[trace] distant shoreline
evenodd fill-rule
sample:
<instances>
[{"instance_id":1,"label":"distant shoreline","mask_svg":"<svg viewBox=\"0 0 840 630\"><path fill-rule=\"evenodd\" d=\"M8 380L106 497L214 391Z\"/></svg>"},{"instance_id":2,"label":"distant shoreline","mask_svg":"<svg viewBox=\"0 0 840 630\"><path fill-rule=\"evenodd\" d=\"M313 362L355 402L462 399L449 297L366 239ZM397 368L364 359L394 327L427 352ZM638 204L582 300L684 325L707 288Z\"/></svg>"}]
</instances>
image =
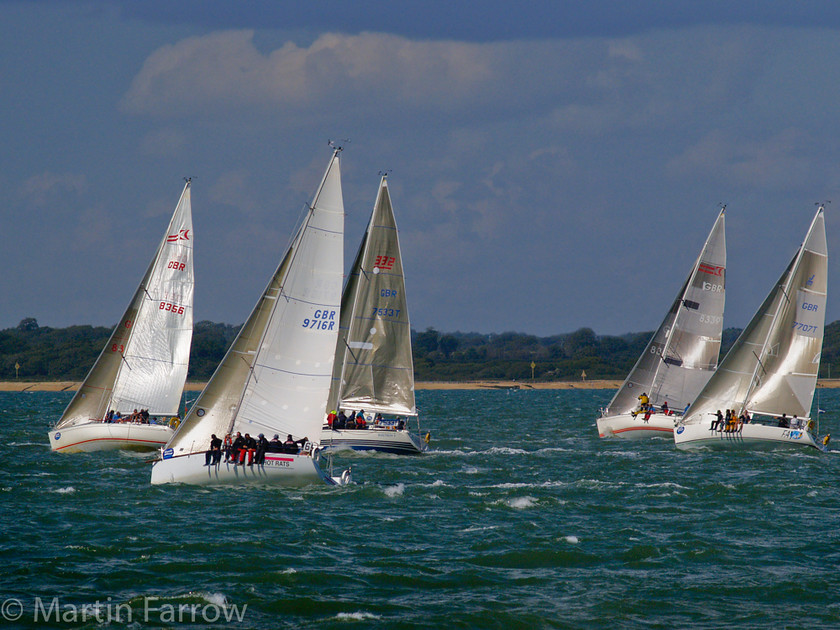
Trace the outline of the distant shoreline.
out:
<instances>
[{"instance_id":1,"label":"distant shoreline","mask_svg":"<svg viewBox=\"0 0 840 630\"><path fill-rule=\"evenodd\" d=\"M622 380L593 380L569 382L538 382L494 380L490 381L444 382L416 382L416 390L471 390L516 389L562 390L579 389L583 390L602 389L616 389L621 386ZM0 392L31 392L36 391L49 392L76 391L82 383L73 381L43 382L21 381L0 382ZM840 379L820 379L817 386L823 388L840 388ZM207 383L186 383L185 391L202 391Z\"/></svg>"}]
</instances>

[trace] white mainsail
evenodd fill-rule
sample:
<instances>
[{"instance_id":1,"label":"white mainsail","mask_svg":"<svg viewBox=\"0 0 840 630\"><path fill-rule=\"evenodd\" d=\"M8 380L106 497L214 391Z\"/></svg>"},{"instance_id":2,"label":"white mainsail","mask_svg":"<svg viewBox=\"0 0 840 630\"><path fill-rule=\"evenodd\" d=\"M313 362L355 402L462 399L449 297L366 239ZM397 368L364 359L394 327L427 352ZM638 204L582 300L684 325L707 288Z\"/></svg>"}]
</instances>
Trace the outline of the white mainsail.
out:
<instances>
[{"instance_id":1,"label":"white mainsail","mask_svg":"<svg viewBox=\"0 0 840 630\"><path fill-rule=\"evenodd\" d=\"M191 182L187 181L166 232L128 307L83 383L65 410L55 429L60 429L103 418L109 409L124 412L136 409L147 409L151 415L173 415L177 413L187 373L193 326L193 298L194 288L192 219L191 214Z\"/></svg>"},{"instance_id":2,"label":"white mainsail","mask_svg":"<svg viewBox=\"0 0 840 630\"><path fill-rule=\"evenodd\" d=\"M291 434L297 439L306 437L317 446L328 396L337 336L342 278L344 215L338 149L333 154L307 215L268 285L219 366L167 446L177 456L206 450L211 434L223 435L232 431L286 435Z\"/></svg>"},{"instance_id":3,"label":"white mainsail","mask_svg":"<svg viewBox=\"0 0 840 630\"><path fill-rule=\"evenodd\" d=\"M416 415L413 363L404 276L398 233L386 177L383 175L368 227L346 282L342 297L340 327L328 409L346 408L393 415Z\"/></svg>"},{"instance_id":4,"label":"white mainsail","mask_svg":"<svg viewBox=\"0 0 840 630\"><path fill-rule=\"evenodd\" d=\"M686 415L686 424L703 421L707 414L714 414L717 410L732 409L738 414L745 409L751 413L779 416L784 413L806 418L810 413L819 367L824 328L827 282L827 248L823 207L819 206L803 244L759 309L726 356L716 372L692 404Z\"/></svg>"},{"instance_id":5,"label":"white mainsail","mask_svg":"<svg viewBox=\"0 0 840 630\"><path fill-rule=\"evenodd\" d=\"M724 207L720 212L699 256L669 311L624 382L604 412L604 417L627 413L638 407L638 396L644 392L648 394L652 404L659 406L666 400L672 410L681 410L690 403L711 376L717 365L722 333L725 291L726 255Z\"/></svg>"}]
</instances>

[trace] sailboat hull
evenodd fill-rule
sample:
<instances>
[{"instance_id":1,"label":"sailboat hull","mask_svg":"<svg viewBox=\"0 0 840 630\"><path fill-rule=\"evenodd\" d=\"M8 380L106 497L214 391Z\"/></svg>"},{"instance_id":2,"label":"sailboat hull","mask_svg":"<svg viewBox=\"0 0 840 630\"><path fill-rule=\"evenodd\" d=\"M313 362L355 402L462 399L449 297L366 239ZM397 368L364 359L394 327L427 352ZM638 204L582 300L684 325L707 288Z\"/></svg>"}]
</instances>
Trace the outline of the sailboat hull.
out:
<instances>
[{"instance_id":1,"label":"sailboat hull","mask_svg":"<svg viewBox=\"0 0 840 630\"><path fill-rule=\"evenodd\" d=\"M637 414L634 419L631 413L602 417L597 419L597 426L600 438L608 438L612 437L630 440L635 440L658 437L671 438L676 421L680 416L657 413L651 414L646 422L643 414Z\"/></svg>"},{"instance_id":2,"label":"sailboat hull","mask_svg":"<svg viewBox=\"0 0 840 630\"><path fill-rule=\"evenodd\" d=\"M273 453L266 453L266 463L252 466L221 463L209 466L205 465L205 453L200 452L187 455L173 457L156 462L152 467L151 484L156 485L175 483L181 483L193 485L249 485L300 486L323 483L330 485L336 485L340 483L323 472L317 463L316 459L310 456Z\"/></svg>"},{"instance_id":3,"label":"sailboat hull","mask_svg":"<svg viewBox=\"0 0 840 630\"><path fill-rule=\"evenodd\" d=\"M709 420L677 426L674 432L674 438L676 447L682 450L687 450L704 447L719 448L731 448L764 446L770 448L778 446L807 447L823 450L815 438L814 434L802 428L785 428L754 423L744 424L738 430L729 432L712 429L711 424L714 416L710 414Z\"/></svg>"},{"instance_id":4,"label":"sailboat hull","mask_svg":"<svg viewBox=\"0 0 840 630\"><path fill-rule=\"evenodd\" d=\"M406 430L395 430L371 428L367 429L352 429L334 430L324 426L321 436L320 448L339 449L343 448L361 451L369 450L397 454L418 455L424 452L429 445L417 435L413 434Z\"/></svg>"},{"instance_id":5,"label":"sailboat hull","mask_svg":"<svg viewBox=\"0 0 840 630\"><path fill-rule=\"evenodd\" d=\"M122 423L90 422L54 430L49 432L49 440L52 451L64 453L74 453L124 449L144 451L157 450L167 442L173 434L173 429L166 425L152 424Z\"/></svg>"}]
</instances>

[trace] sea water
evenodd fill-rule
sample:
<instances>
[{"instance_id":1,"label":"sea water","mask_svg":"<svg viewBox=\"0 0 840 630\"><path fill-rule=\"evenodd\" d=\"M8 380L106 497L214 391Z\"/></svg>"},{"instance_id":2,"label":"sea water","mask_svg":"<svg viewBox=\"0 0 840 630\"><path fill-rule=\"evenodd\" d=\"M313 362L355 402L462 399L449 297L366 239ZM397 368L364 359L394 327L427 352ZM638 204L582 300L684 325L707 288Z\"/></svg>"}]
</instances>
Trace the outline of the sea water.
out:
<instances>
[{"instance_id":1,"label":"sea water","mask_svg":"<svg viewBox=\"0 0 840 630\"><path fill-rule=\"evenodd\" d=\"M838 487L838 453L797 450L679 452L664 438L637 442L599 439L594 422L597 409L610 401L612 390L418 391L423 429L431 431L431 450L422 457L342 453L335 461L336 471L351 464L356 483L346 488L313 486L301 489L150 486L149 455L114 452L68 455L50 452L46 432L71 397L71 393L0 393L0 437L5 449L0 468L0 559L0 611L4 625L16 627L467 628L697 628L840 627L840 491ZM821 390L823 433L840 423L840 392Z\"/></svg>"}]
</instances>

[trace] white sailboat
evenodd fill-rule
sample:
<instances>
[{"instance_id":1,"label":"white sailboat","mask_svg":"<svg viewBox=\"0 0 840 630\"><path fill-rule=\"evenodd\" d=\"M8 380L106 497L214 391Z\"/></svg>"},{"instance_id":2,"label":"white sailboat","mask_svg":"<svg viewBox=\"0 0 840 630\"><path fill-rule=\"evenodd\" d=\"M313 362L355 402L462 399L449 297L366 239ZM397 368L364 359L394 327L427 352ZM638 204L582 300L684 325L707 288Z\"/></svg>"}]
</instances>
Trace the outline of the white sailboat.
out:
<instances>
[{"instance_id":1,"label":"white sailboat","mask_svg":"<svg viewBox=\"0 0 840 630\"><path fill-rule=\"evenodd\" d=\"M720 212L699 256L665 318L611 402L601 413L597 426L600 437L615 437L627 439L638 439L657 436L670 438L680 415L709 379L717 366L722 333L725 290L726 253L724 207ZM649 407L643 410L639 401L643 395L649 399Z\"/></svg>"},{"instance_id":2,"label":"white sailboat","mask_svg":"<svg viewBox=\"0 0 840 630\"><path fill-rule=\"evenodd\" d=\"M337 336L343 265L344 212L339 165L339 149L334 151L308 212L272 278L218 368L163 451L162 458L153 465L150 483L240 484L302 485L315 482L338 483L319 468L317 457L324 409L327 403ZM267 453L264 462L247 466L221 461L205 465L212 434L221 437L238 432L256 437L260 433L302 440L307 437L312 448L301 453Z\"/></svg>"},{"instance_id":3,"label":"white sailboat","mask_svg":"<svg viewBox=\"0 0 840 630\"><path fill-rule=\"evenodd\" d=\"M387 177L383 175L368 226L342 294L339 336L333 369L333 377L327 412L347 414L364 412L367 417L367 428L350 428L336 420L324 426L320 443L325 447L380 451L401 454L420 454L427 448L427 442L419 435L419 421L415 403L413 362L404 276L397 228L387 182Z\"/></svg>"},{"instance_id":4,"label":"white sailboat","mask_svg":"<svg viewBox=\"0 0 840 630\"><path fill-rule=\"evenodd\" d=\"M820 448L817 437L818 425L809 418L818 374L824 330L827 281L827 249L823 208L821 204L814 218L802 245L755 315L721 363L720 367L699 394L674 432L676 447L683 449L705 446L775 445L780 444ZM745 411L753 417L746 423L718 422L717 412L733 411L737 418Z\"/></svg>"},{"instance_id":5,"label":"white sailboat","mask_svg":"<svg viewBox=\"0 0 840 630\"><path fill-rule=\"evenodd\" d=\"M166 443L174 432L168 423L177 415L188 368L193 325L193 295L194 291L192 219L191 214L191 184L188 180L163 238L128 307L80 388L49 435L51 450L66 453L117 449L154 450Z\"/></svg>"}]
</instances>

